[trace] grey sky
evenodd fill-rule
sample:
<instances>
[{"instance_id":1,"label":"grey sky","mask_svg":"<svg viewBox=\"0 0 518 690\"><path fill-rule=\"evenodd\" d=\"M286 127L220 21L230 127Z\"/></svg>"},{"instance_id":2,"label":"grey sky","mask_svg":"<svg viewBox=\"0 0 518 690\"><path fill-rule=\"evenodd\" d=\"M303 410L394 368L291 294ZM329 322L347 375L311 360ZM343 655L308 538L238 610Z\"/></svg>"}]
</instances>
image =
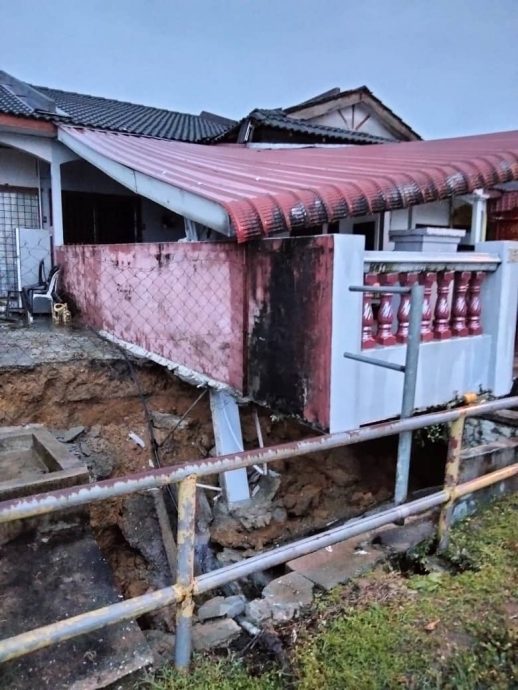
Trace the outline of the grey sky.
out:
<instances>
[{"instance_id":1,"label":"grey sky","mask_svg":"<svg viewBox=\"0 0 518 690\"><path fill-rule=\"evenodd\" d=\"M204 109L238 118L256 107L276 107L290 105L332 87L352 88L364 83L424 137L438 137L518 128L518 0L49 0L0 0L0 68L32 83L192 112Z\"/></svg>"}]
</instances>

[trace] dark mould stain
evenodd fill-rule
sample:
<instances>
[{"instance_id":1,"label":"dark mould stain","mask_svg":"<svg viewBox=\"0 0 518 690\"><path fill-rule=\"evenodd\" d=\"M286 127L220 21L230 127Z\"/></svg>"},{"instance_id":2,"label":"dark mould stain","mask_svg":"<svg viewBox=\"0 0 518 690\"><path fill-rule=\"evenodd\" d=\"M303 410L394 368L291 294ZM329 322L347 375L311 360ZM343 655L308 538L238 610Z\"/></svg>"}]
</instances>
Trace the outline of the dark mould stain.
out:
<instances>
[{"instance_id":1,"label":"dark mould stain","mask_svg":"<svg viewBox=\"0 0 518 690\"><path fill-rule=\"evenodd\" d=\"M314 244L312 238L301 238L296 240L285 240L274 250L269 252L265 250L255 269L261 271L268 256L271 267L270 280L265 290L265 300L255 320L249 342L248 377L250 392L254 399L265 403L277 411L303 417L306 400L306 381L311 377L309 352L311 348L311 334L315 326L315 290L317 286L319 261L323 248ZM257 284L254 278L250 285Z\"/></svg>"}]
</instances>

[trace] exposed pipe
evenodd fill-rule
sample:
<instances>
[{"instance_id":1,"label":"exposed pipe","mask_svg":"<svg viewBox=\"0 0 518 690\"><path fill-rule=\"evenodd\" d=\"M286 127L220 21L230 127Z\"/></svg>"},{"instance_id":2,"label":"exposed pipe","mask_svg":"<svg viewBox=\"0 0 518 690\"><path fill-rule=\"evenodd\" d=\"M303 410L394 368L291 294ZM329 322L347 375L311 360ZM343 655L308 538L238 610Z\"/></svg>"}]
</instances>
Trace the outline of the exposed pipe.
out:
<instances>
[{"instance_id":1,"label":"exposed pipe","mask_svg":"<svg viewBox=\"0 0 518 690\"><path fill-rule=\"evenodd\" d=\"M70 487L43 493L33 496L0 502L0 523L52 513L71 507L92 503L180 481L193 474L201 477L259 464L300 457L312 453L376 439L441 423L452 422L462 416L469 417L478 416L509 407L518 407L518 396L486 402L478 405L436 412L348 431L314 437L284 444L207 459L203 459L180 465L151 469L122 478L110 479L82 486Z\"/></svg>"},{"instance_id":2,"label":"exposed pipe","mask_svg":"<svg viewBox=\"0 0 518 690\"><path fill-rule=\"evenodd\" d=\"M192 590L196 593L202 593L258 571L283 563L293 558L310 553L325 547L441 505L449 500L450 492L443 490L425 497L381 512L375 515L355 519L344 525L267 552L194 578ZM190 601L190 589L177 585L160 590L50 624L7 639L0 642L0 663L85 633L95 631L108 625L131 619L175 602ZM456 487L453 491L454 497L460 497L518 474L518 463L494 472ZM178 541L180 566L180 542L179 537Z\"/></svg>"},{"instance_id":3,"label":"exposed pipe","mask_svg":"<svg viewBox=\"0 0 518 690\"><path fill-rule=\"evenodd\" d=\"M404 505L391 508L377 514L366 517L354 519L343 525L254 556L232 564L224 568L201 575L195 581L195 593L203 593L221 586L229 581L246 577L250 574L276 566L298 557L308 554L339 542L416 514L421 513L445 503L448 499L448 493L442 490Z\"/></svg>"}]
</instances>

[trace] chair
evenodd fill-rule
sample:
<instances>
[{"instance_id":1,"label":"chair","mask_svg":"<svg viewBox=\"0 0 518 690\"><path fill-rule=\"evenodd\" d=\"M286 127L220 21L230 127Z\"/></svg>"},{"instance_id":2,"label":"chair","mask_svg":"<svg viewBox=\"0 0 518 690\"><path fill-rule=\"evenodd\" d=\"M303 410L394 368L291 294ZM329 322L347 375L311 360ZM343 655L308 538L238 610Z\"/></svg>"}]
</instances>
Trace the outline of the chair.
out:
<instances>
[{"instance_id":1,"label":"chair","mask_svg":"<svg viewBox=\"0 0 518 690\"><path fill-rule=\"evenodd\" d=\"M52 313L54 302L60 301L59 295L58 295L56 290L60 268L56 266L51 269L46 285L27 288L28 297L29 297L28 301L32 313ZM48 303L48 310L46 309L40 310L45 303Z\"/></svg>"}]
</instances>

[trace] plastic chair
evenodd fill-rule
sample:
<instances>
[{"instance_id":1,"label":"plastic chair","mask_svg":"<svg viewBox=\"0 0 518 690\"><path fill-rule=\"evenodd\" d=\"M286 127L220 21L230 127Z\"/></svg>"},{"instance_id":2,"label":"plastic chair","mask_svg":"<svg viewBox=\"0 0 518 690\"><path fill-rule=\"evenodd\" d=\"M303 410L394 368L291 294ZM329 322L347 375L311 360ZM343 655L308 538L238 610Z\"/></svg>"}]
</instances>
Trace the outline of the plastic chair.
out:
<instances>
[{"instance_id":1,"label":"plastic chair","mask_svg":"<svg viewBox=\"0 0 518 690\"><path fill-rule=\"evenodd\" d=\"M54 267L49 274L49 278L46 286L39 288L40 287L30 289L31 297L30 301L32 313L36 312L41 313L47 313L47 310L40 312L39 308L36 307L42 304L48 303L48 311L52 314L54 302L59 302L60 300L59 296L56 291L57 283L60 271L59 267Z\"/></svg>"}]
</instances>

